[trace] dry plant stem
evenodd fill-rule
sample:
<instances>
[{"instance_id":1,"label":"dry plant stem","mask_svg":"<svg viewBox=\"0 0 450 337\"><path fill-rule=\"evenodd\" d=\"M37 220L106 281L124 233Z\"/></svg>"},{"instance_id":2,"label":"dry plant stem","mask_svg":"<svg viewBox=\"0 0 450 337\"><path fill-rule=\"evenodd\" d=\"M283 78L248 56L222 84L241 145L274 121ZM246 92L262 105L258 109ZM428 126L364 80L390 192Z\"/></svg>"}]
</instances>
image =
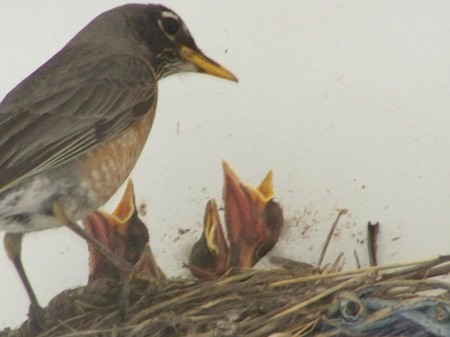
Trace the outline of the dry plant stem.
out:
<instances>
[{"instance_id":1,"label":"dry plant stem","mask_svg":"<svg viewBox=\"0 0 450 337\"><path fill-rule=\"evenodd\" d=\"M285 309L278 313L268 318L264 317L263 318L259 318L255 321L251 321L246 324L258 326L258 322L257 321L262 319L261 323L262 327L258 329L247 335L249 337L259 337L265 332L273 328L274 327L268 324L269 323L274 322L276 325L276 321L289 315L293 314L306 307L320 300L337 292L348 288L355 284L360 282L361 280L369 275L369 273L363 273L365 274L358 275L350 279L340 283L335 286L330 288L307 300Z\"/></svg>"},{"instance_id":2,"label":"dry plant stem","mask_svg":"<svg viewBox=\"0 0 450 337\"><path fill-rule=\"evenodd\" d=\"M296 332L292 331L291 330L292 337L296 337L307 336L310 332L314 330L314 329L317 325L319 321L319 316L318 318L311 321L307 323L302 325Z\"/></svg>"},{"instance_id":3,"label":"dry plant stem","mask_svg":"<svg viewBox=\"0 0 450 337\"><path fill-rule=\"evenodd\" d=\"M357 269L361 269L361 265L359 257L356 251L357 250L353 250L353 253L354 255L357 268Z\"/></svg>"},{"instance_id":4,"label":"dry plant stem","mask_svg":"<svg viewBox=\"0 0 450 337\"><path fill-rule=\"evenodd\" d=\"M419 279L427 276L429 277L443 275L442 271L447 271L450 269L450 265L446 265L433 268L435 266L443 263L450 262L450 255L445 256L440 256L436 258L426 261L419 262L416 264L410 264L413 265L409 268L406 268L399 271L389 273L388 275L382 275L380 280L397 278L404 277L402 278L409 277ZM425 272L424 267L429 267Z\"/></svg>"},{"instance_id":5,"label":"dry plant stem","mask_svg":"<svg viewBox=\"0 0 450 337\"><path fill-rule=\"evenodd\" d=\"M273 320L284 317L305 307L325 297L352 286L353 284L357 283L362 279L363 279L369 275L369 273L363 273L352 278L335 286L328 289L313 297L306 301L300 303L291 307L276 315L269 320Z\"/></svg>"},{"instance_id":6,"label":"dry plant stem","mask_svg":"<svg viewBox=\"0 0 450 337\"><path fill-rule=\"evenodd\" d=\"M441 263L450 261L450 256L440 256L442 257L433 258L420 261L401 263L390 264L382 266L377 266L356 270L347 271L343 272L333 273L309 276L274 282L269 285L269 287L279 287L297 283L302 283L328 278L332 278L340 276L343 277L368 272L372 272L390 269L401 268L412 266L415 271L426 266L432 267L433 266ZM406 272L400 271L397 275L398 276L402 275Z\"/></svg>"},{"instance_id":7,"label":"dry plant stem","mask_svg":"<svg viewBox=\"0 0 450 337\"><path fill-rule=\"evenodd\" d=\"M223 278L212 281L198 282L171 278L158 284L150 284L137 280L131 286L130 304L125 322L120 322L116 301L117 294L121 287L117 282L96 283L77 289L67 291L67 295L48 305L46 314L53 314L63 308L74 310L70 315L63 314L45 321L47 329L40 337L58 336L63 337L98 337L102 336L129 337L143 336L164 337L174 336L199 337L230 336L272 337L391 336L411 336L410 331L416 337L441 336L450 336L450 321L447 315L450 304L450 284L429 278L430 274L436 274L439 270L445 274L450 268L450 256L416 262L415 272L411 274L411 263L386 267L384 276L394 274L399 277L373 278L374 270L383 270L382 266L367 268L365 272L349 273L334 273L332 279L327 275L317 275L323 278L304 283L294 282L280 288L274 288L269 285L297 278L304 274L299 269L246 270L239 274L231 273ZM417 267L422 268L425 280L412 280L406 276L419 274ZM26 337L34 335L33 331L5 336Z\"/></svg>"},{"instance_id":8,"label":"dry plant stem","mask_svg":"<svg viewBox=\"0 0 450 337\"><path fill-rule=\"evenodd\" d=\"M190 302L194 299L200 297L207 297L209 293L213 289L210 289L211 285L206 285L195 288L195 289L186 293L180 294L180 296L175 297L171 299L164 301L145 310L144 310L132 318L130 321L131 324L138 322L144 318L144 317L148 317L153 313L165 307L175 304L179 305L186 301ZM226 295L225 291L223 295Z\"/></svg>"},{"instance_id":9,"label":"dry plant stem","mask_svg":"<svg viewBox=\"0 0 450 337\"><path fill-rule=\"evenodd\" d=\"M320 256L317 264L317 268L321 268L320 267L323 261L326 251L331 240L333 234L337 226L339 220L341 216L349 212L348 211L347 209L339 209L335 221L334 221L326 239Z\"/></svg>"},{"instance_id":10,"label":"dry plant stem","mask_svg":"<svg viewBox=\"0 0 450 337\"><path fill-rule=\"evenodd\" d=\"M343 269L342 268L344 263L344 253L342 252L340 252L337 257L333 263L331 267L328 271L329 272L338 272Z\"/></svg>"},{"instance_id":11,"label":"dry plant stem","mask_svg":"<svg viewBox=\"0 0 450 337\"><path fill-rule=\"evenodd\" d=\"M368 222L367 228L368 238L367 236L368 243L367 248L368 246L369 260L370 266L374 266L378 265L377 256L377 240L379 232L379 228L380 226L378 222L374 224L370 222Z\"/></svg>"},{"instance_id":12,"label":"dry plant stem","mask_svg":"<svg viewBox=\"0 0 450 337\"><path fill-rule=\"evenodd\" d=\"M374 287L383 287L387 289L398 287L417 287L419 292L420 291L434 289L445 289L450 292L450 284L447 282L436 280L432 280L426 279L428 280L404 280L382 281L377 283Z\"/></svg>"}]
</instances>

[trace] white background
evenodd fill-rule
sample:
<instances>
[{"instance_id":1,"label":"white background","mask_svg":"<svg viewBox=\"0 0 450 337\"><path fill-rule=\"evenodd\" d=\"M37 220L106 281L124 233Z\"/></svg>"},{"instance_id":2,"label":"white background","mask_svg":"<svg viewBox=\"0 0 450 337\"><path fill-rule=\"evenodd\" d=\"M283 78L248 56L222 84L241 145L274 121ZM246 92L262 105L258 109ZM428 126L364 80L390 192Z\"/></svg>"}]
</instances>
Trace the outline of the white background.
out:
<instances>
[{"instance_id":1,"label":"white background","mask_svg":"<svg viewBox=\"0 0 450 337\"><path fill-rule=\"evenodd\" d=\"M417 259L450 252L449 198L450 148L450 2L445 0L307 1L173 1L164 1L183 18L200 47L210 56L234 72L241 81L237 84L195 74L176 76L161 82L157 117L146 148L133 174L138 201L147 205L147 214L144 218L150 230L152 247L162 268L171 276L186 272L179 267L187 258L190 247L200 234L204 205L211 196L221 201L222 178L221 160L225 158L243 179L256 185L269 169L273 169L276 194L285 211L286 225L283 237L273 253L312 263L317 261L322 244L339 207L351 210L341 221L326 257L328 263L344 250L347 268L354 267L353 249L357 252L363 264L367 265L365 230L368 221L381 223L379 255L382 263ZM0 0L0 93L1 97L63 46L75 33L100 12L124 3L120 1ZM85 243L65 229L30 234L24 241L23 259L35 290L42 304L64 289L85 284L87 277L87 255ZM15 271L2 252L0 258L0 328L18 324L25 318L28 302ZM179 229L190 229L190 233L179 236Z\"/></svg>"}]
</instances>

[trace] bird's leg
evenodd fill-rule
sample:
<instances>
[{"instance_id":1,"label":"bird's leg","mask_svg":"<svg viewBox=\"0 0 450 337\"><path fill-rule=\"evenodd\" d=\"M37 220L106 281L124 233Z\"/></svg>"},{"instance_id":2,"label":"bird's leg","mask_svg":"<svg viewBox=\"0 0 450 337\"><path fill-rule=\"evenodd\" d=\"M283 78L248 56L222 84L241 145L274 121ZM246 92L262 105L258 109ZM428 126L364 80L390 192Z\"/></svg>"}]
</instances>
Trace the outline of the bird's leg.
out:
<instances>
[{"instance_id":1,"label":"bird's leg","mask_svg":"<svg viewBox=\"0 0 450 337\"><path fill-rule=\"evenodd\" d=\"M115 266L121 270L126 271L130 273L136 273L135 267L129 263L118 256L107 247L94 237L82 229L79 225L72 221L68 219L64 212L62 211L61 207L55 204L53 207L53 212L56 218L63 223L70 229L78 235L94 246L99 252L111 261Z\"/></svg>"},{"instance_id":2,"label":"bird's leg","mask_svg":"<svg viewBox=\"0 0 450 337\"><path fill-rule=\"evenodd\" d=\"M29 316L33 323L39 328L43 327L41 320L41 313L42 309L39 304L30 282L27 276L22 263L21 254L22 245L23 233L6 233L4 236L4 246L6 251L9 258L12 262L20 278L22 283L25 288L30 301Z\"/></svg>"},{"instance_id":3,"label":"bird's leg","mask_svg":"<svg viewBox=\"0 0 450 337\"><path fill-rule=\"evenodd\" d=\"M6 233L4 237L4 243L5 249L9 258L12 262L17 271L24 286L31 303L33 305L39 306L38 302L30 283L23 266L21 258L21 251L22 245L23 233Z\"/></svg>"},{"instance_id":4,"label":"bird's leg","mask_svg":"<svg viewBox=\"0 0 450 337\"><path fill-rule=\"evenodd\" d=\"M121 287L118 302L118 309L120 318L124 321L126 314L126 310L128 307L128 299L130 288L131 275L135 275L139 273L134 266L119 256L92 235L84 230L77 224L69 219L62 210L59 205L55 204L53 207L53 214L70 229L80 236L97 249L99 253L106 257L115 266L119 269Z\"/></svg>"}]
</instances>

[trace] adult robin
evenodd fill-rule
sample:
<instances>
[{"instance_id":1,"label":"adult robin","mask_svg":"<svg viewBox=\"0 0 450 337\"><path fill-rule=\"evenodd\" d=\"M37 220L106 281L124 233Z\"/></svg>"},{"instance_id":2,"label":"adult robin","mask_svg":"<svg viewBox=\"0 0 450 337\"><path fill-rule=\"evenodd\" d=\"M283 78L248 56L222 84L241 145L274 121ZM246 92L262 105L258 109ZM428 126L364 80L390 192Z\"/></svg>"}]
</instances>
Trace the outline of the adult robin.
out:
<instances>
[{"instance_id":1,"label":"adult robin","mask_svg":"<svg viewBox=\"0 0 450 337\"><path fill-rule=\"evenodd\" d=\"M85 217L102 205L114 194L130 173L145 143L154 119L157 99L157 81L170 75L181 72L201 72L237 82L233 74L207 57L200 51L180 17L168 8L158 5L128 4L103 13L88 24L54 56L11 91L0 104L0 230L7 232L4 240L8 255L14 263L25 286L32 305L39 306L20 261L21 240L24 233L58 227L66 225L93 243L119 265L111 252L83 231L74 222Z\"/></svg>"}]
</instances>

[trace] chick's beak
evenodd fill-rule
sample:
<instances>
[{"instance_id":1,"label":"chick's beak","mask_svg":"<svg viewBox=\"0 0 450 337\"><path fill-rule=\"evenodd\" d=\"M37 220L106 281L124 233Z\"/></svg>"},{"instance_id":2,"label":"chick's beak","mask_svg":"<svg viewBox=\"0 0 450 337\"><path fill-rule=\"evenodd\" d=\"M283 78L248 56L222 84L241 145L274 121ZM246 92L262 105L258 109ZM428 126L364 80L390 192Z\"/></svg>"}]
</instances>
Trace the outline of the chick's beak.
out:
<instances>
[{"instance_id":1,"label":"chick's beak","mask_svg":"<svg viewBox=\"0 0 450 337\"><path fill-rule=\"evenodd\" d=\"M236 76L228 70L200 52L192 49L186 46L182 46L180 49L180 54L183 59L187 61L195 67L197 71L203 73L207 74L232 81L239 82Z\"/></svg>"},{"instance_id":2,"label":"chick's beak","mask_svg":"<svg viewBox=\"0 0 450 337\"><path fill-rule=\"evenodd\" d=\"M208 248L211 253L217 256L222 255L227 255L228 249L226 241L223 232L219 217L216 203L214 199L208 201L205 212L204 221L204 231Z\"/></svg>"},{"instance_id":3,"label":"chick's beak","mask_svg":"<svg viewBox=\"0 0 450 337\"><path fill-rule=\"evenodd\" d=\"M115 225L119 233L123 236L125 236L129 225L130 220L135 212L136 212L134 191L134 187L133 183L130 178L127 184L127 186L121 199L112 214L109 214L103 211L101 211L104 215L111 223Z\"/></svg>"},{"instance_id":4,"label":"chick's beak","mask_svg":"<svg viewBox=\"0 0 450 337\"><path fill-rule=\"evenodd\" d=\"M219 217L216 203L214 199L208 201L205 211L204 220L204 229L201 237L192 247L189 265L191 271L193 275L201 279L215 277L223 275L227 271L228 248L222 228Z\"/></svg>"},{"instance_id":5,"label":"chick's beak","mask_svg":"<svg viewBox=\"0 0 450 337\"><path fill-rule=\"evenodd\" d=\"M225 178L224 192L225 214L227 228L230 245L230 254L229 267L234 268L251 268L262 257L258 252L261 247L271 240L271 233L266 224L266 205L271 199L273 195L271 177L271 173L265 178L260 186L256 189L243 183L232 170L228 164L224 161L223 166Z\"/></svg>"}]
</instances>

